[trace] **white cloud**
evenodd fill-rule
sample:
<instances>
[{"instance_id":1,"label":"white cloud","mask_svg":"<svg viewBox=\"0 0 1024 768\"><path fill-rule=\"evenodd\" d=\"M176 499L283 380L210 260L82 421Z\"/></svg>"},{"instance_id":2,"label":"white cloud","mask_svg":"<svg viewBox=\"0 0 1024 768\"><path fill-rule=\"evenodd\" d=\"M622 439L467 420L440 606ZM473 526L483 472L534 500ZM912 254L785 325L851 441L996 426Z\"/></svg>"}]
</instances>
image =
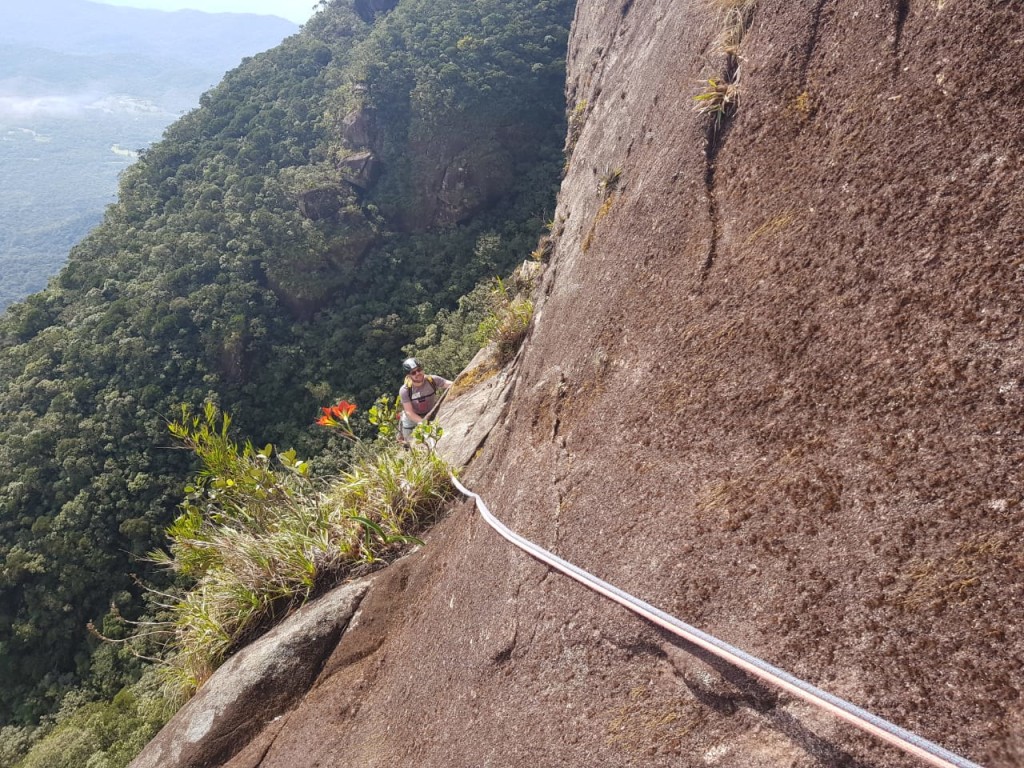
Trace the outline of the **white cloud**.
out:
<instances>
[{"instance_id":1,"label":"white cloud","mask_svg":"<svg viewBox=\"0 0 1024 768\"><path fill-rule=\"evenodd\" d=\"M139 159L139 152L134 150L124 148L117 144L111 145L111 151L118 156L127 158L133 161Z\"/></svg>"},{"instance_id":2,"label":"white cloud","mask_svg":"<svg viewBox=\"0 0 1024 768\"><path fill-rule=\"evenodd\" d=\"M19 127L7 131L0 139L7 141L15 141L14 137L19 134L28 135L35 143L48 143L52 141L52 137L39 133L31 129Z\"/></svg>"},{"instance_id":3,"label":"white cloud","mask_svg":"<svg viewBox=\"0 0 1024 768\"><path fill-rule=\"evenodd\" d=\"M152 102L120 94L107 94L95 89L69 94L56 94L38 95L26 94L22 88L12 87L10 82L0 81L0 118L12 119L22 121L37 118L78 118L89 112L147 114L156 114L163 111Z\"/></svg>"},{"instance_id":4,"label":"white cloud","mask_svg":"<svg viewBox=\"0 0 1024 768\"><path fill-rule=\"evenodd\" d=\"M227 12L238 13L250 13L279 16L298 24L306 22L319 4L316 0L95 0L104 4L169 11L190 9L213 13Z\"/></svg>"},{"instance_id":5,"label":"white cloud","mask_svg":"<svg viewBox=\"0 0 1024 768\"><path fill-rule=\"evenodd\" d=\"M48 117L70 117L81 113L86 105L87 101L78 96L29 96L7 95L0 94L0 116L18 119L25 119L43 116Z\"/></svg>"}]
</instances>

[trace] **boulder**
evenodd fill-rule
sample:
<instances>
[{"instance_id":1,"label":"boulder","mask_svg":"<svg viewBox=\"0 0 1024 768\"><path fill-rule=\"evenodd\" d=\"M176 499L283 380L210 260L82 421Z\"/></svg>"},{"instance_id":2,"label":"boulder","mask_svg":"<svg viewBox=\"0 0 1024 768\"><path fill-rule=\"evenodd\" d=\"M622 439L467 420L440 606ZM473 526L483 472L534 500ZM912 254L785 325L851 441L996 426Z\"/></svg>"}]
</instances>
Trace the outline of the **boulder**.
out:
<instances>
[{"instance_id":1,"label":"boulder","mask_svg":"<svg viewBox=\"0 0 1024 768\"><path fill-rule=\"evenodd\" d=\"M505 415L512 369L507 367L502 369L498 366L496 349L492 344L480 350L463 372L455 379L451 392L438 410L438 422L445 431L437 444L437 452L454 467L464 467L468 465L494 427Z\"/></svg>"},{"instance_id":2,"label":"boulder","mask_svg":"<svg viewBox=\"0 0 1024 768\"><path fill-rule=\"evenodd\" d=\"M347 156L339 162L339 170L345 181L358 188L364 190L369 189L379 176L380 164L372 151L364 150Z\"/></svg>"},{"instance_id":3,"label":"boulder","mask_svg":"<svg viewBox=\"0 0 1024 768\"><path fill-rule=\"evenodd\" d=\"M328 656L332 653L367 589L369 583L362 581L345 585L302 607L293 616L231 658L213 674L196 694L168 723L131 764L129 768L202 768L221 764L241 749L252 737L286 710L307 691Z\"/></svg>"},{"instance_id":4,"label":"boulder","mask_svg":"<svg viewBox=\"0 0 1024 768\"><path fill-rule=\"evenodd\" d=\"M374 125L373 110L365 107L360 107L348 113L342 120L342 136L347 145L354 149L370 147L374 133Z\"/></svg>"},{"instance_id":5,"label":"boulder","mask_svg":"<svg viewBox=\"0 0 1024 768\"><path fill-rule=\"evenodd\" d=\"M336 186L328 186L304 191L297 195L297 203L300 213L309 220L316 221L327 219L337 214L345 202L343 190Z\"/></svg>"},{"instance_id":6,"label":"boulder","mask_svg":"<svg viewBox=\"0 0 1024 768\"><path fill-rule=\"evenodd\" d=\"M444 226L464 221L495 203L507 187L507 179L512 170L504 153L475 154L467 151L457 154L443 170L436 196L436 211L434 215L434 224Z\"/></svg>"}]
</instances>

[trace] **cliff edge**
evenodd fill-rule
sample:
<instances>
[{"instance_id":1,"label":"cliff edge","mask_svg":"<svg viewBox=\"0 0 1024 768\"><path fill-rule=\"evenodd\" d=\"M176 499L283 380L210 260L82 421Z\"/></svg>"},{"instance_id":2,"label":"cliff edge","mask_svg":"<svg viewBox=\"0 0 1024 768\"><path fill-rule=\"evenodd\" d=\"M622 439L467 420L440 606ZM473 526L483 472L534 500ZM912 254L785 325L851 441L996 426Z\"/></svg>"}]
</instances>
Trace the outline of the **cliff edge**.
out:
<instances>
[{"instance_id":1,"label":"cliff edge","mask_svg":"<svg viewBox=\"0 0 1024 768\"><path fill-rule=\"evenodd\" d=\"M568 58L569 159L555 219L553 256L543 281L530 337L506 377L496 421L464 478L514 530L637 596L753 654L990 768L1024 765L1022 688L1024 387L1020 308L1024 301L1024 92L1016 75L1024 20L1016 3L977 0L722 2L580 0ZM222 763L233 768L312 766L913 766L919 763L820 712L719 665L509 547L464 503L432 531L424 548L379 573L305 696Z\"/></svg>"}]
</instances>

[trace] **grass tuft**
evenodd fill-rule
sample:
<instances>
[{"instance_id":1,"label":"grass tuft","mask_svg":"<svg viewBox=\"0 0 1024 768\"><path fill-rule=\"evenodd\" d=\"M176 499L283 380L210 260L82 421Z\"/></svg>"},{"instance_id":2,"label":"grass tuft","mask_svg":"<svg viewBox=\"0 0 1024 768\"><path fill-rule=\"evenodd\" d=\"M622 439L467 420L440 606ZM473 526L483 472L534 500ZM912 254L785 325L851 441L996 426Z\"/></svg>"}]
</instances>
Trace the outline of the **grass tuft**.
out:
<instances>
[{"instance_id":1,"label":"grass tuft","mask_svg":"<svg viewBox=\"0 0 1024 768\"><path fill-rule=\"evenodd\" d=\"M757 0L714 0L714 4L721 13L721 28L718 40L718 49L725 57L722 75L702 81L701 90L694 98L696 111L703 115L710 115L713 120L712 126L715 132L719 130L724 120L733 116L738 108L740 92L740 50L752 22Z\"/></svg>"},{"instance_id":2,"label":"grass tuft","mask_svg":"<svg viewBox=\"0 0 1024 768\"><path fill-rule=\"evenodd\" d=\"M729 56L738 57L741 45L750 26L756 4L756 0L716 0L716 5L718 5L722 13L722 29L719 39L719 46L722 52Z\"/></svg>"},{"instance_id":3,"label":"grass tuft","mask_svg":"<svg viewBox=\"0 0 1024 768\"><path fill-rule=\"evenodd\" d=\"M717 129L720 125L723 119L732 116L738 108L740 90L737 71L735 79L731 81L710 78L704 82L702 91L694 99L696 103L695 108L699 114L711 116Z\"/></svg>"},{"instance_id":4,"label":"grass tuft","mask_svg":"<svg viewBox=\"0 0 1024 768\"><path fill-rule=\"evenodd\" d=\"M498 365L503 365L512 359L524 340L533 316L534 306L532 300L521 292L513 294L506 283L500 278L495 278L495 286L492 293L492 307L490 313L479 326L477 333L481 344L494 343L497 349Z\"/></svg>"},{"instance_id":5,"label":"grass tuft","mask_svg":"<svg viewBox=\"0 0 1024 768\"><path fill-rule=\"evenodd\" d=\"M622 172L622 168L608 168L602 176L599 183L599 191L602 197L606 199L617 189L621 180Z\"/></svg>"}]
</instances>

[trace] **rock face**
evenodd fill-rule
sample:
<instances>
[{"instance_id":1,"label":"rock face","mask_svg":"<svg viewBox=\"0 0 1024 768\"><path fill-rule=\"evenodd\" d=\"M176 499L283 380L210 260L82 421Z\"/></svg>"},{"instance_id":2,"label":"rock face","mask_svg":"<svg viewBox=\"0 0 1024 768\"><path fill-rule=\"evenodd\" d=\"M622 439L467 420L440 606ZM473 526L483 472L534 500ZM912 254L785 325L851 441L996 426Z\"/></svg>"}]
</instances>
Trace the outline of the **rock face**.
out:
<instances>
[{"instance_id":1,"label":"rock face","mask_svg":"<svg viewBox=\"0 0 1024 768\"><path fill-rule=\"evenodd\" d=\"M367 22L372 22L375 17L391 10L397 5L397 0L354 0L353 7L363 20Z\"/></svg>"},{"instance_id":2,"label":"rock face","mask_svg":"<svg viewBox=\"0 0 1024 768\"><path fill-rule=\"evenodd\" d=\"M1015 75L1024 20L1014 3L959 0L940 2L751 3L736 14L706 2L580 0L570 46L568 84L572 153L556 214L555 243L529 339L507 378L499 417L465 477L512 528L580 566L725 640L990 768L1021 766L1024 569L1019 543L1024 533L1024 347L1020 330L1024 294L1024 94ZM434 530L423 549L381 573L362 605L357 629L345 633L305 699L224 765L295 766L914 766L917 761L704 657L507 546L464 503ZM732 87L720 119L693 109L709 80Z\"/></svg>"},{"instance_id":3,"label":"rock face","mask_svg":"<svg viewBox=\"0 0 1024 768\"><path fill-rule=\"evenodd\" d=\"M355 149L361 149L369 146L375 136L373 111L364 107L353 110L342 119L342 135L347 145Z\"/></svg>"},{"instance_id":4,"label":"rock face","mask_svg":"<svg viewBox=\"0 0 1024 768\"><path fill-rule=\"evenodd\" d=\"M448 131L437 131L422 141L409 142L409 168L401 180L408 193L400 206L390 207L384 202L382 210L402 231L417 232L467 222L476 215L494 206L508 191L510 180L517 171L517 159L520 167L528 165L522 158L540 137L527 135L529 131L512 132L503 130L481 118L468 130L453 125ZM467 141L466 132L481 143Z\"/></svg>"},{"instance_id":5,"label":"rock face","mask_svg":"<svg viewBox=\"0 0 1024 768\"><path fill-rule=\"evenodd\" d=\"M379 163L371 151L366 150L352 154L340 161L339 168L342 178L357 188L364 189L371 187L379 173Z\"/></svg>"}]
</instances>

